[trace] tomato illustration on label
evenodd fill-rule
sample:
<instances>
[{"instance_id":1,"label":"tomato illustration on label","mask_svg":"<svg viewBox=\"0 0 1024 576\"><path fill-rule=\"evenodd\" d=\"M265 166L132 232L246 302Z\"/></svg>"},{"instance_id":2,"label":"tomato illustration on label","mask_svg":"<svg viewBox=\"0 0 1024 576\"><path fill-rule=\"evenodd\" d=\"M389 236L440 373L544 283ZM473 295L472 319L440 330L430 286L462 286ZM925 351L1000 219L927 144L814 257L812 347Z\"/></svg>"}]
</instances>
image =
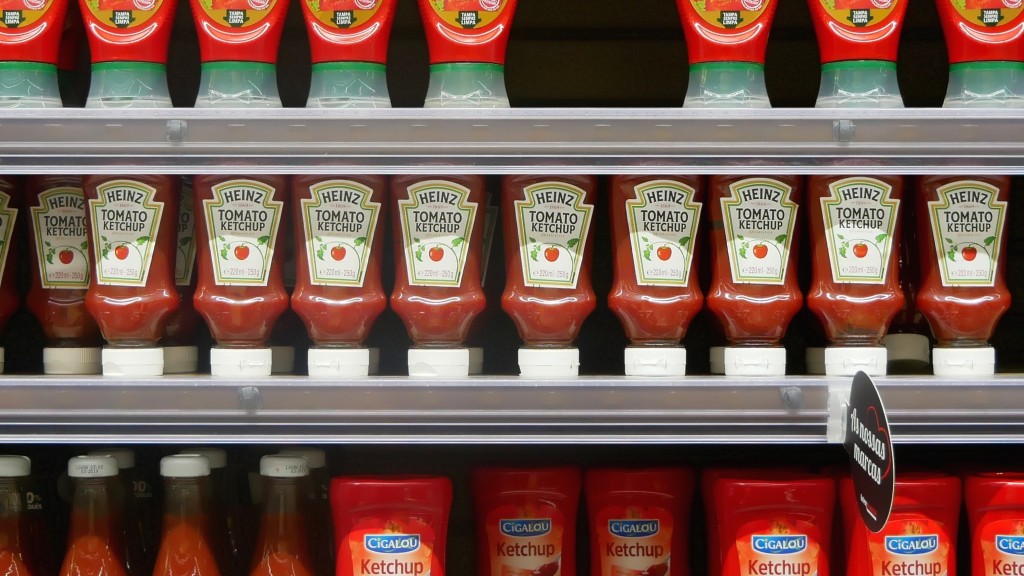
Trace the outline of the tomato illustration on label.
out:
<instances>
[{"instance_id":1,"label":"tomato illustration on label","mask_svg":"<svg viewBox=\"0 0 1024 576\"><path fill-rule=\"evenodd\" d=\"M733 281L740 283L782 285L785 281L798 206L791 200L792 188L783 182L764 178L750 178L730 184L730 195L721 199L728 254Z\"/></svg>"},{"instance_id":2,"label":"tomato illustration on label","mask_svg":"<svg viewBox=\"0 0 1024 576\"><path fill-rule=\"evenodd\" d=\"M97 282L102 285L121 286L142 286L146 285L165 203L153 201L156 190L147 184L130 180L114 180L105 183L97 188L97 198L88 201L92 220L91 231L93 243Z\"/></svg>"},{"instance_id":3,"label":"tomato illustration on label","mask_svg":"<svg viewBox=\"0 0 1024 576\"><path fill-rule=\"evenodd\" d=\"M265 183L251 180L231 180L212 187L213 198L203 200L211 252L216 255L212 264L216 283L223 286L239 285L266 286L269 279L281 217L283 202L275 199L276 190Z\"/></svg>"},{"instance_id":4,"label":"tomato illustration on label","mask_svg":"<svg viewBox=\"0 0 1024 576\"><path fill-rule=\"evenodd\" d=\"M46 289L67 288L83 289L88 287L90 279L84 191L80 188L60 187L44 191L39 194L39 205L30 207L33 242L39 264L40 284Z\"/></svg>"},{"instance_id":5,"label":"tomato illustration on label","mask_svg":"<svg viewBox=\"0 0 1024 576\"><path fill-rule=\"evenodd\" d=\"M833 280L838 283L883 284L887 275L900 200L890 198L892 187L884 182L876 179L859 177L839 180L829 183L830 195L820 201Z\"/></svg>"},{"instance_id":6,"label":"tomato illustration on label","mask_svg":"<svg viewBox=\"0 0 1024 576\"><path fill-rule=\"evenodd\" d=\"M695 191L691 187L673 181L649 181L635 187L636 199L626 201L626 212L630 240L634 256L633 261L638 286L687 286L691 269L693 240L696 236L702 205L693 201Z\"/></svg>"},{"instance_id":7,"label":"tomato illustration on label","mask_svg":"<svg viewBox=\"0 0 1024 576\"><path fill-rule=\"evenodd\" d=\"M132 29L141 27L146 24L156 15L164 0L86 0L86 6L96 20L115 28L122 29Z\"/></svg>"},{"instance_id":8,"label":"tomato illustration on label","mask_svg":"<svg viewBox=\"0 0 1024 576\"><path fill-rule=\"evenodd\" d=\"M774 0L689 0L698 15L710 25L717 28L726 29L742 29L755 23L762 14Z\"/></svg>"},{"instance_id":9,"label":"tomato illustration on label","mask_svg":"<svg viewBox=\"0 0 1024 576\"><path fill-rule=\"evenodd\" d=\"M409 197L399 201L399 215L409 284L416 286L460 286L464 271L469 247L469 239L477 213L478 204L468 201L470 190L456 183L444 181L423 181L408 188Z\"/></svg>"},{"instance_id":10,"label":"tomato illustration on label","mask_svg":"<svg viewBox=\"0 0 1024 576\"><path fill-rule=\"evenodd\" d=\"M432 8L442 20L459 28L470 29L485 27L495 21L506 7L508 0L430 0Z\"/></svg>"},{"instance_id":11,"label":"tomato illustration on label","mask_svg":"<svg viewBox=\"0 0 1024 576\"><path fill-rule=\"evenodd\" d=\"M572 289L576 287L589 232L593 206L584 202L586 193L581 189L570 184L558 182L541 182L523 188L524 200L515 200L516 219L524 286Z\"/></svg>"},{"instance_id":12,"label":"tomato illustration on label","mask_svg":"<svg viewBox=\"0 0 1024 576\"><path fill-rule=\"evenodd\" d=\"M307 256L311 284L323 286L362 286L380 212L380 204L369 200L373 191L364 185L351 181L338 180L317 183L309 189L313 199L302 199L302 217L305 230Z\"/></svg>"},{"instance_id":13,"label":"tomato illustration on label","mask_svg":"<svg viewBox=\"0 0 1024 576\"><path fill-rule=\"evenodd\" d=\"M936 254L943 286L981 286L990 287L994 285L1006 215L1006 202L997 200L998 189L990 184L978 181L960 181L950 183L937 189L940 200L928 203Z\"/></svg>"}]
</instances>

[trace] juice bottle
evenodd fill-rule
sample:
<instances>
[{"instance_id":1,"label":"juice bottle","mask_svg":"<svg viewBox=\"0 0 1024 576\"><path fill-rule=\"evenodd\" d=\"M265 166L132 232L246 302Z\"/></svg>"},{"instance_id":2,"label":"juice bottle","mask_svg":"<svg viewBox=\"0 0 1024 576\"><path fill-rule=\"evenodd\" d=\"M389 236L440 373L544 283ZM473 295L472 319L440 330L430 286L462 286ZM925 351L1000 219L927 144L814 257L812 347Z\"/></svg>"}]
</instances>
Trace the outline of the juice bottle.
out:
<instances>
[{"instance_id":1,"label":"juice bottle","mask_svg":"<svg viewBox=\"0 0 1024 576\"><path fill-rule=\"evenodd\" d=\"M700 239L700 221L703 208L703 179L699 177L648 176L614 176L611 181L612 239L614 247L614 280L607 304L620 320L631 343L625 351L625 375L630 376L681 376L686 374L686 350L679 344L693 319L703 306L704 297L699 285L697 269Z\"/></svg>"},{"instance_id":2,"label":"juice bottle","mask_svg":"<svg viewBox=\"0 0 1024 576\"><path fill-rule=\"evenodd\" d=\"M86 294L90 284L91 262L86 224L85 198L80 176L34 176L27 179L25 200L28 212L29 237L31 245L28 251L31 271L26 306L38 321L46 338L46 345L43 350L44 374L97 374L101 372L100 330L86 307Z\"/></svg>"},{"instance_id":3,"label":"juice bottle","mask_svg":"<svg viewBox=\"0 0 1024 576\"><path fill-rule=\"evenodd\" d=\"M122 557L123 547L121 540L125 529L118 523L122 518L111 489L111 480L118 475L117 460L110 456L77 456L68 461L68 474L75 484L67 548L59 576L129 576Z\"/></svg>"},{"instance_id":4,"label":"juice bottle","mask_svg":"<svg viewBox=\"0 0 1024 576\"><path fill-rule=\"evenodd\" d=\"M179 204L174 272L175 284L179 298L179 307L167 322L164 337L164 374L195 373L198 368L198 348L195 343L199 335L198 328L201 322L194 306L193 299L197 281L195 266L197 247L195 232L195 219L193 185L192 178L181 178L181 193L179 197Z\"/></svg>"},{"instance_id":5,"label":"juice bottle","mask_svg":"<svg viewBox=\"0 0 1024 576\"><path fill-rule=\"evenodd\" d=\"M5 455L0 457L0 573L9 576L32 576L37 573L37 560L31 557L31 544L27 518L25 514L24 483L31 472L31 461L25 456Z\"/></svg>"},{"instance_id":6,"label":"juice bottle","mask_svg":"<svg viewBox=\"0 0 1024 576\"><path fill-rule=\"evenodd\" d=\"M205 505L208 516L206 520L209 529L208 542L218 566L225 573L242 573L249 569L251 557L243 551L247 536L241 513L241 504L238 494L237 470L228 464L227 452L223 448L193 447L182 450L181 454L202 456L207 459L209 470L203 489L208 492L209 502Z\"/></svg>"},{"instance_id":7,"label":"juice bottle","mask_svg":"<svg viewBox=\"0 0 1024 576\"><path fill-rule=\"evenodd\" d=\"M689 536L691 503L693 497L694 479L692 470L681 468L632 469L599 469L586 471L584 481L590 528L591 576L616 576L622 574L653 576L686 576L690 574Z\"/></svg>"},{"instance_id":8,"label":"juice bottle","mask_svg":"<svg viewBox=\"0 0 1024 576\"><path fill-rule=\"evenodd\" d=\"M593 242L590 232L597 186L596 178L587 176L505 176L501 203L507 273L501 308L514 320L524 344L518 352L521 375L541 377L576 376L579 369L579 350L572 345L583 323L596 306L596 297L591 284L590 276Z\"/></svg>"},{"instance_id":9,"label":"juice bottle","mask_svg":"<svg viewBox=\"0 0 1024 576\"><path fill-rule=\"evenodd\" d=\"M970 529L971 574L976 576L1024 573L1024 501L1024 474L1013 472L980 472L969 475L965 481L965 499Z\"/></svg>"},{"instance_id":10,"label":"juice bottle","mask_svg":"<svg viewBox=\"0 0 1024 576\"><path fill-rule=\"evenodd\" d=\"M330 483L330 475L326 465L326 455L324 450L313 448L293 448L279 451L279 455L305 458L310 473L305 483L305 490L308 501L306 507L309 527L308 534L312 556L310 568L317 574L329 574L334 571L336 551L334 545L335 541L329 503Z\"/></svg>"},{"instance_id":11,"label":"juice bottle","mask_svg":"<svg viewBox=\"0 0 1024 576\"><path fill-rule=\"evenodd\" d=\"M209 461L203 456L193 454L168 456L161 459L159 472L164 479L164 505L162 537L153 576L217 576L221 574L210 543L208 477L210 472Z\"/></svg>"},{"instance_id":12,"label":"juice bottle","mask_svg":"<svg viewBox=\"0 0 1024 576\"><path fill-rule=\"evenodd\" d=\"M149 571L154 561L159 538L158 527L159 516L152 483L141 468L136 466L135 453L128 448L108 448L89 452L89 456L113 456L118 463L118 475L116 479L117 492L116 497L119 501L119 508L123 510L123 525L125 529L122 541L124 547L123 558L130 575L149 576Z\"/></svg>"},{"instance_id":13,"label":"juice bottle","mask_svg":"<svg viewBox=\"0 0 1024 576\"><path fill-rule=\"evenodd\" d=\"M478 576L498 576L506 574L533 574L539 576L575 576L576 521L581 479L579 470L574 468L516 469L476 469L472 475L473 498L476 518L478 550Z\"/></svg>"},{"instance_id":14,"label":"juice bottle","mask_svg":"<svg viewBox=\"0 0 1024 576\"><path fill-rule=\"evenodd\" d=\"M955 576L957 539L961 497L961 483L958 478L942 474L913 472L903 473L897 478L892 511L888 522L881 532L871 533L860 518L852 482L848 476L840 480L840 494L844 519L843 523L847 530L847 576L873 576L884 573L909 575L913 573Z\"/></svg>"},{"instance_id":15,"label":"juice bottle","mask_svg":"<svg viewBox=\"0 0 1024 576\"><path fill-rule=\"evenodd\" d=\"M252 561L251 576L309 576L315 573L307 535L306 506L308 498L301 481L308 476L308 466L305 457L274 455L261 457L260 473L264 480L265 492L264 506L254 555Z\"/></svg>"}]
</instances>

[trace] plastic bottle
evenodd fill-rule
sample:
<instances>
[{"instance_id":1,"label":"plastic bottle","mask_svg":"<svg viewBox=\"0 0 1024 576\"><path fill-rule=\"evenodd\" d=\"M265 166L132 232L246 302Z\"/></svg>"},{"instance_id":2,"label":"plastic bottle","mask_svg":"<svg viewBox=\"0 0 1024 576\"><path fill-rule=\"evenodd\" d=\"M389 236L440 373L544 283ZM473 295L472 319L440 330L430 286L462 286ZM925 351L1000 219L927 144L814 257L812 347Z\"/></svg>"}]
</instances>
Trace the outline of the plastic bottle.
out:
<instances>
[{"instance_id":1,"label":"plastic bottle","mask_svg":"<svg viewBox=\"0 0 1024 576\"><path fill-rule=\"evenodd\" d=\"M309 502L302 480L308 476L309 469L305 457L274 455L261 457L260 473L263 478L265 489L264 504L250 576L310 576L316 573L309 548L306 507Z\"/></svg>"},{"instance_id":2,"label":"plastic bottle","mask_svg":"<svg viewBox=\"0 0 1024 576\"><path fill-rule=\"evenodd\" d=\"M195 447L182 450L181 455L198 455L206 458L209 467L208 478L204 483L204 490L208 492L209 501L206 505L208 528L208 542L218 566L223 573L242 573L249 569L250 556L243 551L248 536L241 512L241 503L237 492L238 480L236 469L228 464L227 452L223 448Z\"/></svg>"},{"instance_id":3,"label":"plastic bottle","mask_svg":"<svg viewBox=\"0 0 1024 576\"><path fill-rule=\"evenodd\" d=\"M45 2L19 0L15 2L5 3L3 11L3 25L0 29L0 108L61 108L62 104L58 83L57 70L58 49L69 0L52 0Z\"/></svg>"},{"instance_id":4,"label":"plastic bottle","mask_svg":"<svg viewBox=\"0 0 1024 576\"><path fill-rule=\"evenodd\" d=\"M25 456L5 455L0 457L0 574L7 576L35 576L38 565L37 560L31 556L32 547L31 536L25 511L24 484L31 472L31 461ZM40 537L44 535L34 535Z\"/></svg>"},{"instance_id":5,"label":"plastic bottle","mask_svg":"<svg viewBox=\"0 0 1024 576\"><path fill-rule=\"evenodd\" d=\"M943 106L949 108L977 107L984 108L1024 108L1024 6L1012 0L968 0L936 0L948 52L950 68L946 97Z\"/></svg>"},{"instance_id":6,"label":"plastic bottle","mask_svg":"<svg viewBox=\"0 0 1024 576\"><path fill-rule=\"evenodd\" d=\"M329 501L330 487L330 474L326 465L326 455L324 450L313 448L293 448L279 451L279 455L305 458L310 473L304 484L308 501L306 508L308 519L310 548L312 554L310 567L316 574L329 574L334 572L336 558L335 541Z\"/></svg>"},{"instance_id":7,"label":"plastic bottle","mask_svg":"<svg viewBox=\"0 0 1024 576\"><path fill-rule=\"evenodd\" d=\"M1017 472L977 472L966 477L965 484L965 500L971 534L970 539L971 574L980 576L988 574L996 575L1024 573L1024 493L1024 474Z\"/></svg>"},{"instance_id":8,"label":"plastic bottle","mask_svg":"<svg viewBox=\"0 0 1024 576\"><path fill-rule=\"evenodd\" d=\"M118 491L119 506L123 511L123 523L125 530L122 540L124 547L123 558L130 576L149 576L156 554L156 547L159 542L158 522L159 516L153 485L142 469L136 466L135 452L126 448L108 448L89 452L88 456L113 456L118 462L118 473L116 484Z\"/></svg>"},{"instance_id":9,"label":"plastic bottle","mask_svg":"<svg viewBox=\"0 0 1024 576\"><path fill-rule=\"evenodd\" d=\"M122 518L113 493L111 480L118 475L117 460L110 456L77 456L68 461L68 473L75 485L67 547L59 576L129 576L122 557L123 547L121 539L125 529L118 523Z\"/></svg>"},{"instance_id":10,"label":"plastic bottle","mask_svg":"<svg viewBox=\"0 0 1024 576\"><path fill-rule=\"evenodd\" d=\"M192 454L167 456L161 459L160 472L164 480L164 508L162 537L153 576L220 576L220 570L211 545L209 499L207 482L210 471L209 462L204 456Z\"/></svg>"}]
</instances>

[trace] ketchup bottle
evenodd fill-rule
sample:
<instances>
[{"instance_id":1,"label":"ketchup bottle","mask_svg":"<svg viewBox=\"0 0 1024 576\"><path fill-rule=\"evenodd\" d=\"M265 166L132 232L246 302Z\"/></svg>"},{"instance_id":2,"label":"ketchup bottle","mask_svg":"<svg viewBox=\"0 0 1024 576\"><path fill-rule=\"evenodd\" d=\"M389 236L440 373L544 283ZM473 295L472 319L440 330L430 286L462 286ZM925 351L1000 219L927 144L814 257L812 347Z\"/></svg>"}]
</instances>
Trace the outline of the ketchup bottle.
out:
<instances>
[{"instance_id":1,"label":"ketchup bottle","mask_svg":"<svg viewBox=\"0 0 1024 576\"><path fill-rule=\"evenodd\" d=\"M203 455L169 455L161 459L160 472L164 480L164 505L162 537L153 576L220 576L220 571L212 549L209 519L207 484L210 471L209 462Z\"/></svg>"},{"instance_id":2,"label":"ketchup bottle","mask_svg":"<svg viewBox=\"0 0 1024 576\"><path fill-rule=\"evenodd\" d=\"M470 352L464 345L474 318L485 308L485 296L481 286L481 263L485 184L483 176L465 175L456 177L397 176L391 180L392 199L391 204L396 270L395 285L391 298L391 306L404 323L413 343L408 360L410 376L468 376Z\"/></svg>"},{"instance_id":3,"label":"ketchup bottle","mask_svg":"<svg viewBox=\"0 0 1024 576\"><path fill-rule=\"evenodd\" d=\"M25 304L39 322L47 341L43 354L44 374L97 374L101 372L100 331L84 303L89 286L91 265L86 224L85 198L80 177L66 176L33 176L26 181L26 201L28 212L29 238L32 245L28 252L31 265L30 286Z\"/></svg>"},{"instance_id":4,"label":"ketchup bottle","mask_svg":"<svg viewBox=\"0 0 1024 576\"><path fill-rule=\"evenodd\" d=\"M28 553L32 548L24 495L25 483L31 472L31 461L26 456L0 455L0 573L10 576L33 576L37 568L32 564L39 562Z\"/></svg>"},{"instance_id":5,"label":"ketchup bottle","mask_svg":"<svg viewBox=\"0 0 1024 576\"><path fill-rule=\"evenodd\" d=\"M121 540L124 530L119 523L122 517L111 489L115 485L110 480L118 475L117 460L111 456L77 456L68 461L68 474L74 482L75 487L67 549L59 576L129 576L122 557L123 549Z\"/></svg>"},{"instance_id":6,"label":"ketchup bottle","mask_svg":"<svg viewBox=\"0 0 1024 576\"><path fill-rule=\"evenodd\" d=\"M193 299L197 281L195 266L197 247L195 232L195 219L193 186L191 178L183 178L180 197L175 248L175 284L180 301L179 308L169 319L166 326L164 342L164 374L195 373L198 368L198 348L195 343L198 336L197 329L200 323L200 318L194 307Z\"/></svg>"},{"instance_id":7,"label":"ketchup bottle","mask_svg":"<svg viewBox=\"0 0 1024 576\"><path fill-rule=\"evenodd\" d=\"M708 294L707 305L721 323L729 344L725 351L725 375L773 376L785 374L786 350L779 345L789 323L803 305L803 296L798 286L796 268L797 240L799 232L798 207L802 193L802 177L761 177L713 176L710 181L709 203L710 207L711 248L713 255L711 288Z\"/></svg>"},{"instance_id":8,"label":"ketchup bottle","mask_svg":"<svg viewBox=\"0 0 1024 576\"><path fill-rule=\"evenodd\" d=\"M501 206L507 271L505 291L502 296L502 307L512 318L525 345L519 349L520 372L525 376L576 376L579 368L579 350L572 345L584 321L597 305L590 279L592 244L590 233L597 182L593 176L552 177L540 176L507 176L504 180Z\"/></svg>"},{"instance_id":9,"label":"ketchup bottle","mask_svg":"<svg viewBox=\"0 0 1024 576\"><path fill-rule=\"evenodd\" d=\"M686 371L686 351L679 344L694 317L702 308L704 299L697 276L699 225L702 209L702 179L698 177L668 177L616 176L611 179L612 237L614 248L614 279L608 305L621 321L632 345L625 350L625 375L630 376L683 376Z\"/></svg>"},{"instance_id":10,"label":"ketchup bottle","mask_svg":"<svg viewBox=\"0 0 1024 576\"><path fill-rule=\"evenodd\" d=\"M265 488L264 508L262 514L256 546L251 565L250 576L276 576L282 574L293 576L310 576L315 573L307 535L306 509L307 495L302 486L302 480L308 477L309 470L305 458L297 456L270 455L261 457L260 470Z\"/></svg>"},{"instance_id":11,"label":"ketchup bottle","mask_svg":"<svg viewBox=\"0 0 1024 576\"><path fill-rule=\"evenodd\" d=\"M1022 555L1024 543L1024 475L1018 472L984 472L973 474L966 478L964 491L971 536L970 541L972 575L997 574L1015 574L1024 572L1024 559Z\"/></svg>"}]
</instances>

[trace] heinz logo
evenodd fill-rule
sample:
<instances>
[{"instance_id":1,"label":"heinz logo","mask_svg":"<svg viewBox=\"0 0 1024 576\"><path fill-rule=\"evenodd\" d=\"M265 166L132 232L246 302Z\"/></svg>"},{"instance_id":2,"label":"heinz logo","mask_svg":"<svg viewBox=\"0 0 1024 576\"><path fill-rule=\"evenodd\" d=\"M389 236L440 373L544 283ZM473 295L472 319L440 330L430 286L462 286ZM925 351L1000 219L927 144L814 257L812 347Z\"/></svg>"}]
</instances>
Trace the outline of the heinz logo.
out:
<instances>
[{"instance_id":1,"label":"heinz logo","mask_svg":"<svg viewBox=\"0 0 1024 576\"><path fill-rule=\"evenodd\" d=\"M753 549L757 552L764 554L795 554L804 551L807 547L807 535L753 535L751 540Z\"/></svg>"},{"instance_id":2,"label":"heinz logo","mask_svg":"<svg viewBox=\"0 0 1024 576\"><path fill-rule=\"evenodd\" d=\"M929 553L938 549L938 535L915 535L911 536L885 536L885 547L887 551L895 554L906 555L920 555Z\"/></svg>"},{"instance_id":3,"label":"heinz logo","mask_svg":"<svg viewBox=\"0 0 1024 576\"><path fill-rule=\"evenodd\" d=\"M517 537L535 537L547 534L551 531L551 519L504 519L499 521L499 528L501 533L508 536Z\"/></svg>"},{"instance_id":4,"label":"heinz logo","mask_svg":"<svg viewBox=\"0 0 1024 576\"><path fill-rule=\"evenodd\" d=\"M402 554L412 552L418 550L420 546L420 535L396 534L378 534L376 535L364 535L364 546L366 550L373 552L389 554Z\"/></svg>"},{"instance_id":5,"label":"heinz logo","mask_svg":"<svg viewBox=\"0 0 1024 576\"><path fill-rule=\"evenodd\" d=\"M1024 555L1024 536L1010 535L997 535L995 538L996 547L998 551L1009 554L1016 555Z\"/></svg>"},{"instance_id":6,"label":"heinz logo","mask_svg":"<svg viewBox=\"0 0 1024 576\"><path fill-rule=\"evenodd\" d=\"M653 536L659 533L660 524L659 520L631 520L622 519L618 520L609 520L608 525L609 532L613 535L623 537L637 538Z\"/></svg>"}]
</instances>

